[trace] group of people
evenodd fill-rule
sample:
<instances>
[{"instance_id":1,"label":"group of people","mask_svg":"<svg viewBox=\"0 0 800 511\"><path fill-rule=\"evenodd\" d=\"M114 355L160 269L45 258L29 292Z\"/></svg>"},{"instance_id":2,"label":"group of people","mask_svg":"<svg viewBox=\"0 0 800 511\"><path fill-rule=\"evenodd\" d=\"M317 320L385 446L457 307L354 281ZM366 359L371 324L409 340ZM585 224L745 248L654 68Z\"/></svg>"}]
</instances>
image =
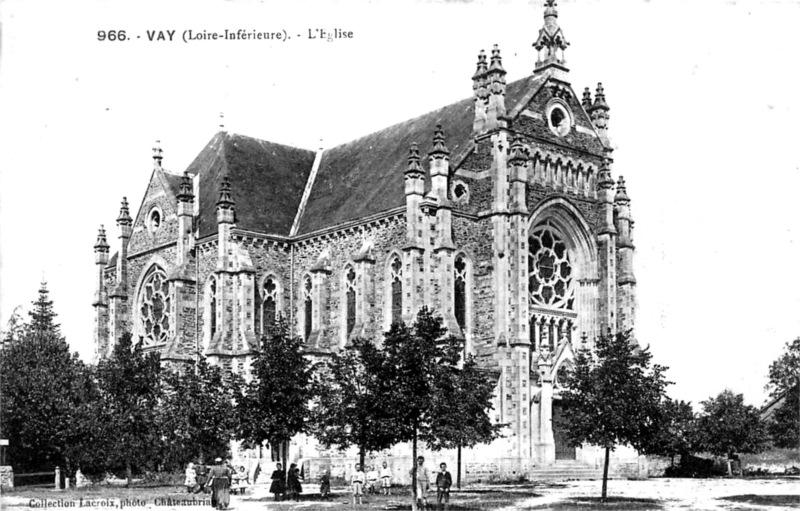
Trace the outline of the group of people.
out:
<instances>
[{"instance_id":1,"label":"group of people","mask_svg":"<svg viewBox=\"0 0 800 511\"><path fill-rule=\"evenodd\" d=\"M285 500L299 500L299 496L302 491L301 478L300 470L294 462L290 466L288 472L283 471L281 462L276 464L276 469L271 476L271 484L269 492L274 494L275 501L281 500L285 496Z\"/></svg>"},{"instance_id":2,"label":"group of people","mask_svg":"<svg viewBox=\"0 0 800 511\"><path fill-rule=\"evenodd\" d=\"M351 476L351 484L353 496L353 503L362 503L362 498L365 488L366 482L366 491L371 494L376 494L379 492L378 485L378 481L380 477L380 485L384 495L389 495L391 484L391 471L388 467L388 463L384 461L380 474L375 466L371 466L369 471L365 474L360 464L356 464L353 472Z\"/></svg>"},{"instance_id":3,"label":"group of people","mask_svg":"<svg viewBox=\"0 0 800 511\"><path fill-rule=\"evenodd\" d=\"M211 506L219 510L226 510L230 504L230 492L239 489L243 492L250 482L244 466L240 466L238 471L233 469L230 462L217 458L213 466L208 467L200 463L196 465L190 462L186 469L185 485L189 493L211 492ZM374 464L365 474L360 464L356 464L350 478L353 505L363 503L362 498L364 493L390 495L392 472L385 460L379 472ZM294 462L289 467L288 471L284 471L281 463L277 463L276 468L272 473L269 492L274 494L275 500L292 500L297 501L302 490L300 470ZM424 457L419 456L409 474L412 478L416 477L416 499L420 509L427 510L431 479ZM437 507L441 510L446 510L449 505L449 496L452 485L452 477L445 463L441 463L435 479L437 498ZM320 495L326 499L330 494L330 468L320 476Z\"/></svg>"},{"instance_id":4,"label":"group of people","mask_svg":"<svg viewBox=\"0 0 800 511\"><path fill-rule=\"evenodd\" d=\"M249 485L249 477L244 466L240 466L238 470L234 470L229 460L224 461L220 458L216 458L215 464L209 467L200 462L196 466L192 461L187 464L184 483L188 493L211 493L211 506L219 510L227 509L230 504L230 495L232 491L240 490L243 494L245 488Z\"/></svg>"},{"instance_id":5,"label":"group of people","mask_svg":"<svg viewBox=\"0 0 800 511\"><path fill-rule=\"evenodd\" d=\"M355 464L355 469L351 477L351 484L353 504L362 504L365 481L368 493L378 493L377 484L379 476L384 496L389 494L391 483L391 471L388 467L387 462L383 462L383 466L379 474L373 465L365 475L360 464ZM410 470L409 474L412 478L416 475L416 497L419 509L428 510L428 492L430 488L430 473L424 463L424 457L420 456L417 460L417 464ZM449 496L452 485L452 477L445 463L440 463L440 471L436 473L437 505L439 509L444 510L449 507ZM327 489L329 492L329 473L327 473Z\"/></svg>"}]
</instances>

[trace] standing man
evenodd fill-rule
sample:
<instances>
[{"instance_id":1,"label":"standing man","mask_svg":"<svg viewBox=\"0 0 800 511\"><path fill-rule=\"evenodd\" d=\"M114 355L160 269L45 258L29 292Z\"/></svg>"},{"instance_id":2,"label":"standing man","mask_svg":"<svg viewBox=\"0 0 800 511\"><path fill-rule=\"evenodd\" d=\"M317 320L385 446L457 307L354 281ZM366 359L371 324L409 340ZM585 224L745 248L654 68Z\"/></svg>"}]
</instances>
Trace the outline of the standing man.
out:
<instances>
[{"instance_id":1,"label":"standing man","mask_svg":"<svg viewBox=\"0 0 800 511\"><path fill-rule=\"evenodd\" d=\"M417 465L411 469L410 474L413 479L415 471L416 473L417 504L420 509L427 510L427 494L430 484L430 478L428 470L424 465L424 457L420 456L417 459Z\"/></svg>"},{"instance_id":2,"label":"standing man","mask_svg":"<svg viewBox=\"0 0 800 511\"><path fill-rule=\"evenodd\" d=\"M447 470L446 463L440 463L440 470L437 474L436 482L437 490L437 503L440 511L446 510L449 506L449 495L452 484L452 476Z\"/></svg>"}]
</instances>

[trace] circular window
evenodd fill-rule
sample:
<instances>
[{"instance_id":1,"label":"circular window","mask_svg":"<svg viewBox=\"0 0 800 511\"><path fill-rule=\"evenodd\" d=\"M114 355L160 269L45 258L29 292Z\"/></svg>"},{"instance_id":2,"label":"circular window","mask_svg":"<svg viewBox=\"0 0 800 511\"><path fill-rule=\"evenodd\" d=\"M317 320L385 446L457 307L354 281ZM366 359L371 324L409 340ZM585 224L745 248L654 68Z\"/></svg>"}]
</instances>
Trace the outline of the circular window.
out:
<instances>
[{"instance_id":1,"label":"circular window","mask_svg":"<svg viewBox=\"0 0 800 511\"><path fill-rule=\"evenodd\" d=\"M161 211L157 208L153 208L148 217L147 225L150 232L155 233L159 228L162 222L162 216Z\"/></svg>"},{"instance_id":2,"label":"circular window","mask_svg":"<svg viewBox=\"0 0 800 511\"><path fill-rule=\"evenodd\" d=\"M568 111L562 104L555 104L550 107L547 117L549 126L552 132L558 136L564 136L569 133L571 126L571 119Z\"/></svg>"},{"instance_id":3,"label":"circular window","mask_svg":"<svg viewBox=\"0 0 800 511\"><path fill-rule=\"evenodd\" d=\"M467 185L464 182L458 181L453 184L452 190L452 196L458 201L467 201L469 198L469 190Z\"/></svg>"}]
</instances>

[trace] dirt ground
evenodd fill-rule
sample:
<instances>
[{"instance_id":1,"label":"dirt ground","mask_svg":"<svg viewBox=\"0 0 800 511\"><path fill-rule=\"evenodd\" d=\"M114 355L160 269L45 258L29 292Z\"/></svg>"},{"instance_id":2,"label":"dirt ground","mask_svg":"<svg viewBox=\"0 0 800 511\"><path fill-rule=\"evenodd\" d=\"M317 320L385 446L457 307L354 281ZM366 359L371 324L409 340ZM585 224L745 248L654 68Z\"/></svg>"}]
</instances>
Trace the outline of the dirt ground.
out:
<instances>
[{"instance_id":1,"label":"dirt ground","mask_svg":"<svg viewBox=\"0 0 800 511\"><path fill-rule=\"evenodd\" d=\"M728 511L800 509L800 478L759 479L658 479L640 481L611 480L608 487L609 503L599 503L601 481L575 481L560 483L532 483L513 485L471 486L451 494L450 511L483 510L511 511L516 510L566 511L598 509L651 510L724 510ZM0 507L14 511L25 509L108 509L173 510L210 509L208 495L187 495L176 487L136 488L94 487L64 491L46 489L22 490L6 493L0 497ZM331 499L323 502L314 492L317 485L307 484L300 502L275 502L265 486L252 487L245 495L232 495L230 511L325 511L346 510L350 511L405 510L410 509L409 489L394 488L391 496L365 496L363 505L354 507L344 488L335 488ZM428 500L435 505L435 492Z\"/></svg>"}]
</instances>

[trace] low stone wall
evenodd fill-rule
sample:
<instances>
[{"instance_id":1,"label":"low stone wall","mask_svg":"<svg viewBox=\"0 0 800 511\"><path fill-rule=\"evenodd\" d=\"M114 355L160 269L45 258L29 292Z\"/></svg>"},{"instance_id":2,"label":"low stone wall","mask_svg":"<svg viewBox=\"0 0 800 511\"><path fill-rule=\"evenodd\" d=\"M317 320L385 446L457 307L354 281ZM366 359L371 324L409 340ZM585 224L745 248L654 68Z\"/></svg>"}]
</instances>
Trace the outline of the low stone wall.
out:
<instances>
[{"instance_id":1,"label":"low stone wall","mask_svg":"<svg viewBox=\"0 0 800 511\"><path fill-rule=\"evenodd\" d=\"M671 466L672 462L671 458L662 456L647 456L647 477L663 477L667 468ZM676 464L678 461L676 458Z\"/></svg>"}]
</instances>

